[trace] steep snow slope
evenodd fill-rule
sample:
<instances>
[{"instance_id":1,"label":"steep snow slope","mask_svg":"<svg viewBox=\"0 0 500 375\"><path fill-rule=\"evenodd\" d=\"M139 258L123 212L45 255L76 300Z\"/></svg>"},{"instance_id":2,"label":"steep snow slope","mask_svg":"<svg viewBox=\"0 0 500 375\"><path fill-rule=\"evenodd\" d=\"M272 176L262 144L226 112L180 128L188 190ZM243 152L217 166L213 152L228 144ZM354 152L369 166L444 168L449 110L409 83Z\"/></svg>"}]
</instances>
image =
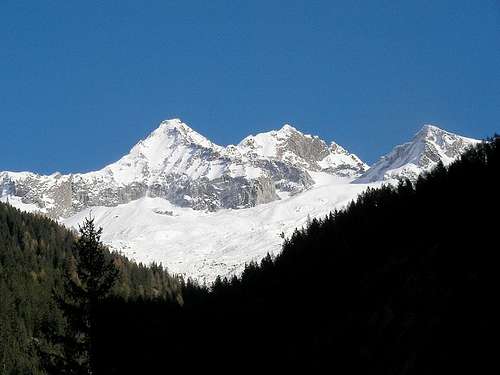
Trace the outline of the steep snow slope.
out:
<instances>
[{"instance_id":1,"label":"steep snow slope","mask_svg":"<svg viewBox=\"0 0 500 375\"><path fill-rule=\"evenodd\" d=\"M172 174L183 174L194 179L204 177L212 179L222 176L229 163L222 155L223 147L216 145L177 119L165 121L145 139L141 141L132 148L130 152L118 161L95 173L112 175L114 180L118 183L125 185L135 182L145 182L151 184L161 180L162 176Z\"/></svg>"},{"instance_id":2,"label":"steep snow slope","mask_svg":"<svg viewBox=\"0 0 500 375\"><path fill-rule=\"evenodd\" d=\"M407 178L413 181L423 172L430 170L441 160L445 166L454 160L470 146L479 142L478 140L464 137L448 132L432 125L424 125L422 129L415 135L411 141L395 147L390 153L384 156L356 181L359 183L366 183L376 181Z\"/></svg>"},{"instance_id":3,"label":"steep snow slope","mask_svg":"<svg viewBox=\"0 0 500 375\"><path fill-rule=\"evenodd\" d=\"M206 282L214 280L217 275L229 276L242 270L245 263L253 260L258 261L268 253L275 253L280 250L283 239L280 234L291 235L294 229L304 225L308 217L322 217L335 208L341 207L357 196L367 185L353 184L324 173L316 173L314 177L318 184L307 191L284 199L241 210L222 209L216 212L202 212L175 206L163 199L146 197L115 207L96 207L86 209L71 217L62 221L66 226L75 227L90 213L95 217L96 223L104 228L103 240L117 250L138 261L149 263L153 261L161 262L173 272L193 277Z\"/></svg>"}]
</instances>

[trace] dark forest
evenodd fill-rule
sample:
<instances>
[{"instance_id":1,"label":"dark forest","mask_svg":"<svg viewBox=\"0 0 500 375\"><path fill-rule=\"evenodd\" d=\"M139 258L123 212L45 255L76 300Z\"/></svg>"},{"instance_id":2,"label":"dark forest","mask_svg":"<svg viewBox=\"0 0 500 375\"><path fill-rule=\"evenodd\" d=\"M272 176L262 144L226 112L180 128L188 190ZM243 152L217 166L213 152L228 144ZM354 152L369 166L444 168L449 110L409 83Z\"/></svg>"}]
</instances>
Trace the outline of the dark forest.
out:
<instances>
[{"instance_id":1,"label":"dark forest","mask_svg":"<svg viewBox=\"0 0 500 375\"><path fill-rule=\"evenodd\" d=\"M458 371L481 372L494 358L491 342L496 280L495 261L498 250L498 202L500 162L500 139L496 137L474 147L447 168L440 163L433 171L422 176L413 184L407 181L368 190L342 210L336 211L321 219L313 219L306 228L300 229L284 241L282 252L275 258L268 256L257 264L248 264L241 277L216 280L213 285L206 286L171 275L161 266L136 264L119 255L106 251L106 257L119 271L119 277L108 296L100 301L97 310L99 352L92 374L163 374L177 369L228 372L301 370L308 373L442 374ZM64 279L79 260L74 251L78 235L70 232L45 217L21 212L8 205L0 204L0 371L4 374L51 374L43 354L52 348L51 336L68 334L68 324L54 296L63 291Z\"/></svg>"}]
</instances>

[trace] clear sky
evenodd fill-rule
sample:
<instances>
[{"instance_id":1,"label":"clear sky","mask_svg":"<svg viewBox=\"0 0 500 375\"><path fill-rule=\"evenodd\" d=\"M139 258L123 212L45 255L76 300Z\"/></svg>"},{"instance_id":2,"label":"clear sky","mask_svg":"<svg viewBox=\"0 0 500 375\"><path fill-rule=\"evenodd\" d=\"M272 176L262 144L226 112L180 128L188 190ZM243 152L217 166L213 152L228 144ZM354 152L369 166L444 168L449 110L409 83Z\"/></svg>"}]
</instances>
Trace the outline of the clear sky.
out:
<instances>
[{"instance_id":1,"label":"clear sky","mask_svg":"<svg viewBox=\"0 0 500 375\"><path fill-rule=\"evenodd\" d=\"M41 173L86 171L100 168L124 155L140 138L144 138L162 119L179 117L196 130L220 145L236 143L248 134L278 128L284 123L290 123L304 132L316 134L329 141L334 140L370 163L399 143L407 140L426 122L468 136L481 138L500 131L500 4L499 0L401 1L147 1L66 1L0 0L0 170L31 170Z\"/></svg>"}]
</instances>

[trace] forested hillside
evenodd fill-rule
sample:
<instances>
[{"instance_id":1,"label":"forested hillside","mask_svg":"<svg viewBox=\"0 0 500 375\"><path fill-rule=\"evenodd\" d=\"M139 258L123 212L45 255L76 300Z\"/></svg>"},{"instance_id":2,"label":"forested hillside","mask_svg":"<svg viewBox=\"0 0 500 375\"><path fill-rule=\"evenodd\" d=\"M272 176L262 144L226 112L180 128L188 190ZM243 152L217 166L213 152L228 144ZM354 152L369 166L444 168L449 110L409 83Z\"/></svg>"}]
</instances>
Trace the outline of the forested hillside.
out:
<instances>
[{"instance_id":1,"label":"forested hillside","mask_svg":"<svg viewBox=\"0 0 500 375\"><path fill-rule=\"evenodd\" d=\"M500 140L496 137L492 142L480 144L448 168L439 165L433 172L419 178L414 185L408 182L367 191L344 210L333 213L321 220L313 220L307 228L298 231L284 243L283 252L275 259L268 257L258 265L249 265L241 277L230 280L217 280L211 291L191 285L184 288L184 307L177 309L162 303L132 304L117 301L110 309L103 340L108 340L107 363L103 364L108 373L166 373L174 367L235 372L246 370L303 370L307 373L380 373L384 374L451 373L458 370L476 373L492 359L491 335L492 305L495 300L498 275L494 268L497 251Z\"/></svg>"},{"instance_id":2,"label":"forested hillside","mask_svg":"<svg viewBox=\"0 0 500 375\"><path fill-rule=\"evenodd\" d=\"M53 297L54 292L60 292L63 284L63 276L67 268L74 266L75 259L72 251L75 235L44 216L24 213L6 204L0 203L0 374L39 374L44 373L40 367L39 354L40 346L44 345L46 333L64 332L64 321L60 310ZM113 295L125 301L157 299L162 300L181 300L179 279L171 277L161 266L153 265L148 267L131 262L121 255L108 253L107 257L114 257L114 262L120 271L120 277L113 289Z\"/></svg>"},{"instance_id":3,"label":"forested hillside","mask_svg":"<svg viewBox=\"0 0 500 375\"><path fill-rule=\"evenodd\" d=\"M99 374L163 374L178 369L226 372L302 370L306 373L325 373L438 374L459 372L479 373L493 359L492 326L498 274L494 268L498 246L498 201L500 165L500 139L496 138L473 148L446 169L441 165L414 183L406 182L367 191L345 209L312 222L285 241L282 253L274 259L268 256L259 264L249 264L241 277L228 280L219 279L209 288L169 277L162 268L138 266L114 255L122 276L111 297L100 304L98 341L103 351L99 356ZM43 332L60 330L63 323L51 296L51 290L61 288L62 271L72 263L71 250L74 236L49 219L20 212L6 205L0 205L0 260L1 322L0 359L3 373L42 373L35 350L44 340Z\"/></svg>"}]
</instances>

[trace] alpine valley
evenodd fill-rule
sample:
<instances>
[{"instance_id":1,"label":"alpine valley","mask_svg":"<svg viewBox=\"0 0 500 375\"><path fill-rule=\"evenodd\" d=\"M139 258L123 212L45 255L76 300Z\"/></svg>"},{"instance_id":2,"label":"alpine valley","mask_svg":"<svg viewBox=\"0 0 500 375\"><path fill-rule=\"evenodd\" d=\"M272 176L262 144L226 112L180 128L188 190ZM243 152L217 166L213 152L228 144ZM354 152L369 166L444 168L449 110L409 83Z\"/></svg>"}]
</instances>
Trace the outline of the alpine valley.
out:
<instances>
[{"instance_id":1,"label":"alpine valley","mask_svg":"<svg viewBox=\"0 0 500 375\"><path fill-rule=\"evenodd\" d=\"M431 125L426 125L407 143L397 146L370 168L356 156L334 142L328 143L316 136L306 135L288 124L278 130L248 136L237 145L221 146L215 144L178 119L165 120L146 138L135 145L127 155L98 171L86 173L41 175L29 172L0 172L0 200L26 211L39 212L57 220L68 227L77 228L84 218L93 215L97 225L104 227L103 241L114 249L137 261L146 263L161 262L172 273L178 273L209 283L218 275L228 276L242 271L246 263L259 260L267 254L279 252L284 239L312 218L323 216L332 210L343 207L368 187L405 179L415 181L420 174L431 169L439 162L449 164L469 147L479 141L450 133Z\"/></svg>"}]
</instances>

